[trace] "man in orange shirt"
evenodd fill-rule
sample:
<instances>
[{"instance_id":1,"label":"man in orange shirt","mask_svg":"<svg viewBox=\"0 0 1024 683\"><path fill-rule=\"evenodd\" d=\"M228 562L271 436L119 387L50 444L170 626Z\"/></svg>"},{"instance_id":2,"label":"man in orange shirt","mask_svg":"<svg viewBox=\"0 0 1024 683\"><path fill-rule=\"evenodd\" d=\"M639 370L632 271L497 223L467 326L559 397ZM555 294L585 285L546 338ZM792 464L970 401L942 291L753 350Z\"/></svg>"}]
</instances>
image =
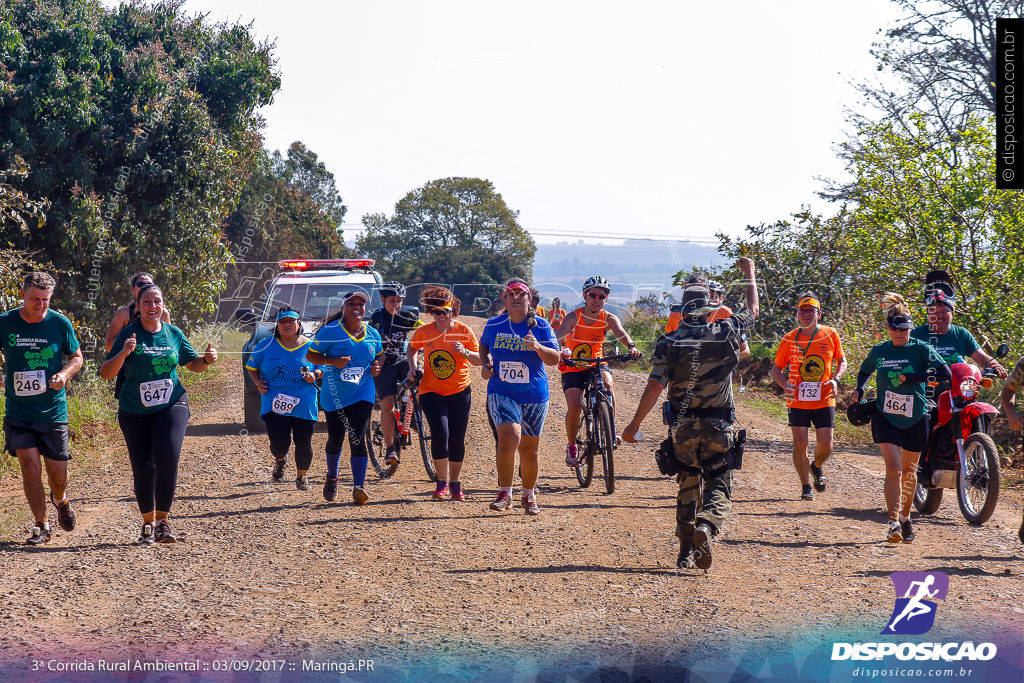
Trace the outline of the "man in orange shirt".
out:
<instances>
[{"instance_id":1,"label":"man in orange shirt","mask_svg":"<svg viewBox=\"0 0 1024 683\"><path fill-rule=\"evenodd\" d=\"M827 487L821 467L831 454L838 382L847 371L847 363L838 334L834 328L819 325L821 314L820 302L808 291L798 300L797 319L799 327L785 335L779 343L771 373L773 380L784 389L793 437L793 460L802 485L801 499L814 500L810 477L814 477L813 488L822 493ZM808 460L809 428L813 425L816 430L816 445L812 464ZM837 366L834 375L832 370L833 360Z\"/></svg>"},{"instance_id":2,"label":"man in orange shirt","mask_svg":"<svg viewBox=\"0 0 1024 683\"><path fill-rule=\"evenodd\" d=\"M708 323L712 323L718 320L723 320L733 315L732 309L723 304L725 288L719 283L711 280L708 284L710 295L710 305L718 308L708 315ZM670 307L670 315L666 324L665 333L669 334L676 330L680 323L682 305ZM750 350L744 334L741 341L740 350L740 359L750 356Z\"/></svg>"}]
</instances>

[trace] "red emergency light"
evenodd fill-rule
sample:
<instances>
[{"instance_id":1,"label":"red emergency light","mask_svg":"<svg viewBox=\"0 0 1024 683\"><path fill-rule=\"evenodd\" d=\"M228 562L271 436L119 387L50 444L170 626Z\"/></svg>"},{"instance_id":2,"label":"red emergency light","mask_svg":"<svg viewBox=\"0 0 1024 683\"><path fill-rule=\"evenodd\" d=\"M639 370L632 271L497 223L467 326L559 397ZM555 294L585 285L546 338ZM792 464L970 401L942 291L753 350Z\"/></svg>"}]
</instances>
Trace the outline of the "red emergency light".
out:
<instances>
[{"instance_id":1,"label":"red emergency light","mask_svg":"<svg viewBox=\"0 0 1024 683\"><path fill-rule=\"evenodd\" d=\"M372 259L307 259L303 260L283 260L279 262L280 269L295 270L342 269L367 268L373 266L376 261Z\"/></svg>"}]
</instances>

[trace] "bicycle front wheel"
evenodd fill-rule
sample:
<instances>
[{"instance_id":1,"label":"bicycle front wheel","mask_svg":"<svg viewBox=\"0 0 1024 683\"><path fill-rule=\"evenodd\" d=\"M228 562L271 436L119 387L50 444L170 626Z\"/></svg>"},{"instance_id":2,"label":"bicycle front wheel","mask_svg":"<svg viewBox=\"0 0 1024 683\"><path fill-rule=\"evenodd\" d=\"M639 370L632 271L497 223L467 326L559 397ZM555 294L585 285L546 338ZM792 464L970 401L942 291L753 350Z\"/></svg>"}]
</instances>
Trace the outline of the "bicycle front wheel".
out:
<instances>
[{"instance_id":1,"label":"bicycle front wheel","mask_svg":"<svg viewBox=\"0 0 1024 683\"><path fill-rule=\"evenodd\" d=\"M428 423L425 418L420 405L418 393L414 393L411 397L411 401L407 405L407 409L414 410L411 421L411 427L417 433L423 462L428 478L431 482L437 482L437 475L433 463L431 452L431 436Z\"/></svg>"},{"instance_id":2,"label":"bicycle front wheel","mask_svg":"<svg viewBox=\"0 0 1024 683\"><path fill-rule=\"evenodd\" d=\"M381 424L382 414L378 403L373 412L366 437L370 464L380 478L385 479L390 477L398 470L398 462L388 466L385 461L386 455L386 448ZM396 454L400 454L400 439L396 436L394 443Z\"/></svg>"},{"instance_id":3,"label":"bicycle front wheel","mask_svg":"<svg viewBox=\"0 0 1024 683\"><path fill-rule=\"evenodd\" d=\"M594 430L592 417L585 411L583 415L583 420L581 425L582 437L576 440L578 464L573 470L581 488L588 488L592 482L594 458L593 437Z\"/></svg>"},{"instance_id":4,"label":"bicycle front wheel","mask_svg":"<svg viewBox=\"0 0 1024 683\"><path fill-rule=\"evenodd\" d=\"M606 400L599 400L596 405L595 409L597 426L598 448L602 458L606 488L607 492L612 494L615 490L614 461L615 433L612 420L611 407Z\"/></svg>"}]
</instances>

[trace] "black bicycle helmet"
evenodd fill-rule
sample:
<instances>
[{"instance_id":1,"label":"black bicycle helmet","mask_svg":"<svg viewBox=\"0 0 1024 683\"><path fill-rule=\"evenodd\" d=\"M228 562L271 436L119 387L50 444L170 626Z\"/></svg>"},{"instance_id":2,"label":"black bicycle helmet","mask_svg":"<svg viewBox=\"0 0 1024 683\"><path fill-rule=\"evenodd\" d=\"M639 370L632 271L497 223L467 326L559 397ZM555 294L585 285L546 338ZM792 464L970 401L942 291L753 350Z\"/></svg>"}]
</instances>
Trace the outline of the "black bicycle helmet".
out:
<instances>
[{"instance_id":1,"label":"black bicycle helmet","mask_svg":"<svg viewBox=\"0 0 1024 683\"><path fill-rule=\"evenodd\" d=\"M847 418L851 425L856 426L864 426L870 423L873 415L876 409L876 404L874 400L851 403L847 410Z\"/></svg>"},{"instance_id":2,"label":"black bicycle helmet","mask_svg":"<svg viewBox=\"0 0 1024 683\"><path fill-rule=\"evenodd\" d=\"M380 288L380 294L382 298L390 296L396 296L404 298L406 294L406 287L397 281L389 281L383 283Z\"/></svg>"}]
</instances>

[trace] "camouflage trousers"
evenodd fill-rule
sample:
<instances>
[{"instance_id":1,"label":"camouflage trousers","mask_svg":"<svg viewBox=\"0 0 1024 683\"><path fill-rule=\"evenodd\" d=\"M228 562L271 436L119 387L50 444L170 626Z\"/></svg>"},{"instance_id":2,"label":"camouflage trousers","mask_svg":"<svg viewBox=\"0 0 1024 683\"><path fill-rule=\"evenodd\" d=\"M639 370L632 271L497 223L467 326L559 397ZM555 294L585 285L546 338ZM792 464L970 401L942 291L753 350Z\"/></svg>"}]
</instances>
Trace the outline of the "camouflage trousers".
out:
<instances>
[{"instance_id":1,"label":"camouflage trousers","mask_svg":"<svg viewBox=\"0 0 1024 683\"><path fill-rule=\"evenodd\" d=\"M677 475L679 488L676 500L676 534L682 542L692 539L697 521L707 522L718 534L731 509L732 472L726 468L726 455L733 446L735 438L731 422L710 418L685 418L676 423L677 430L672 434L675 457L687 468ZM700 495L700 483L703 478L703 496ZM701 502L701 512L697 514L697 503Z\"/></svg>"}]
</instances>

